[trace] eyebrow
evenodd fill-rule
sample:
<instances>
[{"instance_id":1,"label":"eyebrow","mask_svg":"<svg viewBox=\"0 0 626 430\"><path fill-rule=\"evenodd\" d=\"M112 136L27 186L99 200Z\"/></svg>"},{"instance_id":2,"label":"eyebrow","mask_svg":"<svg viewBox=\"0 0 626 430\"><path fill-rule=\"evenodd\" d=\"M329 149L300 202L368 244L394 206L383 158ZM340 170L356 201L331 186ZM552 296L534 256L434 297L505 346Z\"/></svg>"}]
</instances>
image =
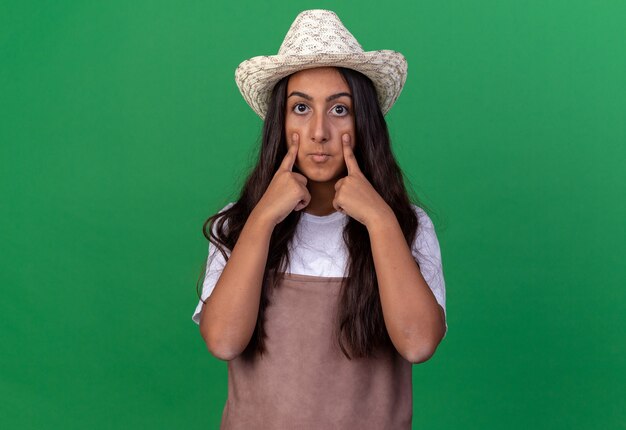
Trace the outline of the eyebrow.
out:
<instances>
[{"instance_id":1,"label":"eyebrow","mask_svg":"<svg viewBox=\"0 0 626 430\"><path fill-rule=\"evenodd\" d=\"M344 92L341 92L327 97L326 100L327 102L338 98L342 96L346 96L351 98L352 100L352 95L348 93ZM294 91L288 95L290 96L286 97L288 98L292 96L299 96L310 101L314 98L304 93L298 91Z\"/></svg>"}]
</instances>

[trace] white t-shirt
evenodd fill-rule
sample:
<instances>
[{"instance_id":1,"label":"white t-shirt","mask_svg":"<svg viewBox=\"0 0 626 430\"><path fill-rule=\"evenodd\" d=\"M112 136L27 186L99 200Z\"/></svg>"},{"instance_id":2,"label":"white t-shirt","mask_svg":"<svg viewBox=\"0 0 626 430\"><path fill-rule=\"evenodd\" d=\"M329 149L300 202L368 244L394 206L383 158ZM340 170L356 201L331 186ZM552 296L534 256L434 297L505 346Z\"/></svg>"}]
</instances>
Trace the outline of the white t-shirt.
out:
<instances>
[{"instance_id":1,"label":"white t-shirt","mask_svg":"<svg viewBox=\"0 0 626 430\"><path fill-rule=\"evenodd\" d=\"M289 273L325 277L345 277L347 268L347 250L342 237L343 228L349 216L338 211L322 217L303 212L290 248L291 266L283 270ZM412 253L419 263L421 273L439 303L446 312L445 301L446 295L440 248L433 223L423 209L413 204L411 205L418 216L418 230L412 248ZM226 263L225 259L215 246L209 245L207 265L201 298L205 300L212 292ZM192 317L193 321L199 324L203 302L199 301ZM235 202L230 202L220 212L232 206ZM446 335L448 325L446 317ZM230 257L230 252L226 251Z\"/></svg>"}]
</instances>

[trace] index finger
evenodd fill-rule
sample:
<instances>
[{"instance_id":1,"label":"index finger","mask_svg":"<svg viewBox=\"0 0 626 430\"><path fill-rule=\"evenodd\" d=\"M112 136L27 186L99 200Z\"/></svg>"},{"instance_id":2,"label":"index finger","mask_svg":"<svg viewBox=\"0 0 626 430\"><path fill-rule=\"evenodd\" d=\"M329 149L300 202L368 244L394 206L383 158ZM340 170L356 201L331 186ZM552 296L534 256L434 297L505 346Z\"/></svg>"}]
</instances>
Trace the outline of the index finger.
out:
<instances>
[{"instance_id":1,"label":"index finger","mask_svg":"<svg viewBox=\"0 0 626 430\"><path fill-rule=\"evenodd\" d=\"M299 138L297 133L293 133L291 140L291 143L288 150L286 155L281 163L280 168L286 170L291 171L293 170L293 166L296 160L298 151L299 143Z\"/></svg>"},{"instance_id":2,"label":"index finger","mask_svg":"<svg viewBox=\"0 0 626 430\"><path fill-rule=\"evenodd\" d=\"M345 133L342 137L343 149L344 160L347 167L348 175L354 174L361 171L358 165L356 158L350 145L351 138L349 134Z\"/></svg>"}]
</instances>

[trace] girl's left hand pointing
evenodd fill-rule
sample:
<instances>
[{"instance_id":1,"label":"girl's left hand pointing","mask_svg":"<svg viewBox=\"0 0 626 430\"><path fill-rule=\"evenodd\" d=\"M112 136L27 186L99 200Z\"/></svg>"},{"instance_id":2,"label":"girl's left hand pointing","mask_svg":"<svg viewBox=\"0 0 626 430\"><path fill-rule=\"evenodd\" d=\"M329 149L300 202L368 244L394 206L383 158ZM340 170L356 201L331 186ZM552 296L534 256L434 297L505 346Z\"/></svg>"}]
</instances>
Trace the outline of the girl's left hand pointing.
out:
<instances>
[{"instance_id":1,"label":"girl's left hand pointing","mask_svg":"<svg viewBox=\"0 0 626 430\"><path fill-rule=\"evenodd\" d=\"M357 220L366 226L374 220L380 218L381 215L385 215L393 212L388 205L367 179L360 169L350 144L351 138L349 134L344 134L342 137L344 161L346 163L348 175L338 180L335 185L335 196L333 200L333 206L336 210L344 213Z\"/></svg>"}]
</instances>

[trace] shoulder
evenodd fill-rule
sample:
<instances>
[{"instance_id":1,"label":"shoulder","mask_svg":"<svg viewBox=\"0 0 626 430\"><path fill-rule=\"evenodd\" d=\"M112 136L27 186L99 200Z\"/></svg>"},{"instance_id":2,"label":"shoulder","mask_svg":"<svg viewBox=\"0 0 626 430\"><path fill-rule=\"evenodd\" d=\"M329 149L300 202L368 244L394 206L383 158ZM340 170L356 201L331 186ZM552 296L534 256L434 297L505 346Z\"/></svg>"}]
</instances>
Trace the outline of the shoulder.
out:
<instances>
[{"instance_id":1,"label":"shoulder","mask_svg":"<svg viewBox=\"0 0 626 430\"><path fill-rule=\"evenodd\" d=\"M223 213L224 212L233 206L236 202L230 202L223 207L216 213L220 215L218 218L221 218Z\"/></svg>"},{"instance_id":2,"label":"shoulder","mask_svg":"<svg viewBox=\"0 0 626 430\"><path fill-rule=\"evenodd\" d=\"M236 202L229 202L229 203L225 205L222 209L220 209L218 213L220 213L228 209L233 206Z\"/></svg>"},{"instance_id":3,"label":"shoulder","mask_svg":"<svg viewBox=\"0 0 626 430\"><path fill-rule=\"evenodd\" d=\"M418 218L418 229L428 228L430 229L434 229L434 225L432 221L429 216L424 209L420 207L413 203L410 204L416 214Z\"/></svg>"},{"instance_id":4,"label":"shoulder","mask_svg":"<svg viewBox=\"0 0 626 430\"><path fill-rule=\"evenodd\" d=\"M439 242L435 227L430 217L424 209L414 204L410 204L418 217L418 226L412 246L413 251L418 255L437 255L440 253Z\"/></svg>"},{"instance_id":5,"label":"shoulder","mask_svg":"<svg viewBox=\"0 0 626 430\"><path fill-rule=\"evenodd\" d=\"M229 203L222 207L215 215L219 215L214 221L212 224L212 230L215 234L216 232L216 225L218 221L222 219L223 215L221 215L222 213L234 205L237 202L229 202ZM226 219L224 223L224 227L228 228L228 219Z\"/></svg>"}]
</instances>

